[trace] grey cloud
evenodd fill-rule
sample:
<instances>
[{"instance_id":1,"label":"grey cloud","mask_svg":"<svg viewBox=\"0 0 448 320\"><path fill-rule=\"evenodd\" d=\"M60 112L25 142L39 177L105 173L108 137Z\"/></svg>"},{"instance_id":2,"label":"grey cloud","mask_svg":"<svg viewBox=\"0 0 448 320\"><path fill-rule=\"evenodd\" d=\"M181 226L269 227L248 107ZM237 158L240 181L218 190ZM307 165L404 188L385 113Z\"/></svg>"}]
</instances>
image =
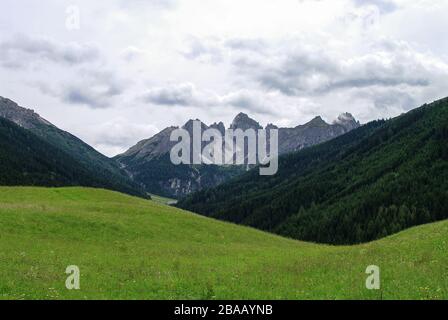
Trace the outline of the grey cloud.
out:
<instances>
[{"instance_id":1,"label":"grey cloud","mask_svg":"<svg viewBox=\"0 0 448 320\"><path fill-rule=\"evenodd\" d=\"M187 59L205 62L219 63L223 61L225 57L230 55L235 51L239 51L249 53L262 53L268 45L263 39L253 38L233 38L225 40L210 37L205 39L201 39L194 37L190 37L187 41L187 49L180 53Z\"/></svg>"},{"instance_id":2,"label":"grey cloud","mask_svg":"<svg viewBox=\"0 0 448 320\"><path fill-rule=\"evenodd\" d=\"M261 39L245 38L233 38L235 39L230 39L225 42L224 45L228 47L228 48L240 50L247 50L254 51L263 50L266 46L267 45L265 41Z\"/></svg>"},{"instance_id":3,"label":"grey cloud","mask_svg":"<svg viewBox=\"0 0 448 320\"><path fill-rule=\"evenodd\" d=\"M61 96L62 100L67 103L72 104L76 104L85 105L91 108L95 109L108 108L112 106L113 97L120 94L117 88L105 86L104 88L78 85L68 85L62 89Z\"/></svg>"},{"instance_id":4,"label":"grey cloud","mask_svg":"<svg viewBox=\"0 0 448 320\"><path fill-rule=\"evenodd\" d=\"M297 47L285 53L283 52L262 58L251 55L240 56L232 62L239 72L255 80L268 90L277 90L288 96L314 95L344 89L378 86L383 87L394 87L402 85L413 87L426 87L430 85L435 68L430 58L420 55L407 46L383 41L373 53L342 59L315 49L308 49Z\"/></svg>"},{"instance_id":5,"label":"grey cloud","mask_svg":"<svg viewBox=\"0 0 448 320\"><path fill-rule=\"evenodd\" d=\"M113 107L116 98L124 93L129 84L125 81L117 76L113 72L105 70L87 70L81 69L77 71L77 78L67 82L63 82L60 86L51 86L42 81L28 83L44 94L55 97L68 104L83 105L93 109L101 109Z\"/></svg>"},{"instance_id":6,"label":"grey cloud","mask_svg":"<svg viewBox=\"0 0 448 320\"><path fill-rule=\"evenodd\" d=\"M406 92L398 91L393 91L385 93L381 95L376 95L371 97L374 102L375 106L380 109L386 109L391 106L395 106L406 111L408 111L413 108L418 106L417 100Z\"/></svg>"},{"instance_id":7,"label":"grey cloud","mask_svg":"<svg viewBox=\"0 0 448 320\"><path fill-rule=\"evenodd\" d=\"M207 108L212 107L233 107L239 110L243 110L252 111L261 114L273 114L273 105L269 103L262 92L244 89L229 93L221 96L211 92L204 92L197 90L193 84L187 83L174 85L162 88L153 88L143 96L143 100L156 105L171 106Z\"/></svg>"},{"instance_id":8,"label":"grey cloud","mask_svg":"<svg viewBox=\"0 0 448 320\"><path fill-rule=\"evenodd\" d=\"M64 101L69 103L72 104L83 104L97 106L98 102L93 95L82 88L76 87L69 87L64 90L63 99Z\"/></svg>"},{"instance_id":9,"label":"grey cloud","mask_svg":"<svg viewBox=\"0 0 448 320\"><path fill-rule=\"evenodd\" d=\"M0 43L0 61L4 67L15 68L26 68L30 66L36 66L36 63L45 63L45 68L50 70L51 65L60 66L66 75L73 75L53 86L43 81L30 83L43 93L57 98L67 103L85 105L91 108L107 108L112 106L115 97L122 94L127 84L113 72L104 68L99 49L95 45L74 43L61 43L48 38L23 36L19 35L7 41ZM58 69L52 71L58 73Z\"/></svg>"},{"instance_id":10,"label":"grey cloud","mask_svg":"<svg viewBox=\"0 0 448 320\"><path fill-rule=\"evenodd\" d=\"M206 62L217 63L222 62L225 54L221 43L215 39L211 39L201 40L195 37L190 37L187 41L187 49L182 52L181 53L184 58L191 60L197 60L202 62Z\"/></svg>"},{"instance_id":11,"label":"grey cloud","mask_svg":"<svg viewBox=\"0 0 448 320\"><path fill-rule=\"evenodd\" d=\"M256 78L265 88L272 89L276 89L287 95L299 95L305 92L314 91L316 85L321 86L326 84L329 79L335 77L339 72L339 67L335 62L325 55L321 53L306 52L305 51L291 56L281 57L278 62L274 64L270 64L265 68L261 65L251 66L249 71L254 72Z\"/></svg>"},{"instance_id":12,"label":"grey cloud","mask_svg":"<svg viewBox=\"0 0 448 320\"><path fill-rule=\"evenodd\" d=\"M254 112L260 114L274 114L274 106L271 101L267 101L266 97L262 93L254 91L244 90L239 91L230 93L225 96L220 98L220 105L225 106L229 105L234 107L240 110L244 110Z\"/></svg>"},{"instance_id":13,"label":"grey cloud","mask_svg":"<svg viewBox=\"0 0 448 320\"><path fill-rule=\"evenodd\" d=\"M388 114L388 110L393 109L401 110L404 112L408 111L422 104L425 101L421 101L412 93L407 92L405 89L385 88L365 88L365 89L355 92L352 95L353 100L355 101L359 99L369 102L381 113Z\"/></svg>"},{"instance_id":14,"label":"grey cloud","mask_svg":"<svg viewBox=\"0 0 448 320\"><path fill-rule=\"evenodd\" d=\"M124 87L117 83L109 82L111 83L104 83L92 81L83 84L70 84L63 87L61 91L61 96L62 100L70 104L78 104L85 105L94 109L109 108L115 105L113 104L115 97L120 95L124 92Z\"/></svg>"},{"instance_id":15,"label":"grey cloud","mask_svg":"<svg viewBox=\"0 0 448 320\"><path fill-rule=\"evenodd\" d=\"M403 79L388 77L383 78L356 78L334 82L329 84L328 86L322 88L319 92L327 92L339 89L348 88L362 88L375 86L386 87L393 87L401 85L407 85L413 87L425 87L430 85L431 83L429 79L409 79L403 78Z\"/></svg>"},{"instance_id":16,"label":"grey cloud","mask_svg":"<svg viewBox=\"0 0 448 320\"><path fill-rule=\"evenodd\" d=\"M143 98L146 102L149 102L157 105L178 106L187 106L197 104L198 102L195 97L195 90L193 84L182 84L163 88L155 88L150 90Z\"/></svg>"},{"instance_id":17,"label":"grey cloud","mask_svg":"<svg viewBox=\"0 0 448 320\"><path fill-rule=\"evenodd\" d=\"M21 35L15 37L10 40L6 41L0 43L0 60L5 67L21 68L25 67L29 64L41 61L49 61L54 63L72 65L76 65L96 61L99 57L99 51L95 46L88 44L67 43L67 44L59 43L50 39L39 37L33 38Z\"/></svg>"}]
</instances>

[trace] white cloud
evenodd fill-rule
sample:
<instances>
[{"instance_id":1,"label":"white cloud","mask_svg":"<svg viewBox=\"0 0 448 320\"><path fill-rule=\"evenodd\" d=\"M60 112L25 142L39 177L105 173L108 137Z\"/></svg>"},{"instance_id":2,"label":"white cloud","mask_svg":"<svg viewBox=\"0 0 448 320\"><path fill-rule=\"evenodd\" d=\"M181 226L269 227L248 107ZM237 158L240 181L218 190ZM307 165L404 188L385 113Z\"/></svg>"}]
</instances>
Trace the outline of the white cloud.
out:
<instances>
[{"instance_id":1,"label":"white cloud","mask_svg":"<svg viewBox=\"0 0 448 320\"><path fill-rule=\"evenodd\" d=\"M76 1L81 13L81 30L73 31L65 29L66 9L73 1L53 0L36 3L23 0L4 0L1 4L9 9L0 12L0 93L40 112L53 123L80 136L109 155L132 145L146 135L153 135L151 129L183 124L190 118L199 118L209 123L220 121L228 123L240 111L248 112L263 124L296 125L319 115L331 120L346 110L364 121L394 116L419 105L446 95L448 79L448 43L443 41L448 24L445 14L448 9L448 1L412 0L305 0L244 0L145 0Z\"/></svg>"}]
</instances>

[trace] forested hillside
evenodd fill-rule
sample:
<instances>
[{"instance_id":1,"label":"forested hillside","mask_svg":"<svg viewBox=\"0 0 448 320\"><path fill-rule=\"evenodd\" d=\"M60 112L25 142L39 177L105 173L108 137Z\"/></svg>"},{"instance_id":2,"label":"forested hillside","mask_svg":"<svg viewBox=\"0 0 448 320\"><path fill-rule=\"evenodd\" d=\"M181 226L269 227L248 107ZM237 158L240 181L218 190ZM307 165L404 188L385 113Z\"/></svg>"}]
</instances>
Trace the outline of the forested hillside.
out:
<instances>
[{"instance_id":1,"label":"forested hillside","mask_svg":"<svg viewBox=\"0 0 448 320\"><path fill-rule=\"evenodd\" d=\"M209 216L259 228L302 240L336 244L351 244L377 239L416 225L448 218L448 98L417 109L387 122L379 121L373 122L324 144L280 158L279 174L271 177L260 177L256 169L217 188L197 193L179 203L180 207Z\"/></svg>"},{"instance_id":2,"label":"forested hillside","mask_svg":"<svg viewBox=\"0 0 448 320\"><path fill-rule=\"evenodd\" d=\"M138 196L146 197L146 193L141 186L131 180L115 161L103 155L87 144L78 138L67 132L58 128L40 116L32 110L21 107L13 101L6 98L0 97L0 118L9 120L28 132L28 136L33 135L38 138L48 146L50 146L49 150L56 150L56 154L65 154L65 157L70 158L70 163L75 163L75 167L69 171L77 172L76 169L82 167L84 172L88 172L89 177L89 181L101 181L99 185L111 189ZM0 174L9 175L10 180L24 181L22 174L14 178L11 172L3 172L3 169ZM48 172L42 171L44 181L54 172L59 168L54 169L49 165ZM70 185L77 185L73 183L82 179L74 175L75 180L70 178ZM45 160L51 160L51 152L48 152L42 149L41 151L50 157ZM53 182L59 185L66 185L65 180ZM14 141L12 140L4 143L14 147ZM26 162L26 158L19 161ZM69 168L67 164L63 166ZM42 152L37 154L41 156Z\"/></svg>"},{"instance_id":3,"label":"forested hillside","mask_svg":"<svg viewBox=\"0 0 448 320\"><path fill-rule=\"evenodd\" d=\"M94 171L89 167L81 163L61 149L55 147L34 134L28 130L22 128L10 121L0 117L0 185L41 186L85 186L106 188L114 190L121 190L133 193L133 189L127 189L118 181L114 181L113 176L107 178Z\"/></svg>"}]
</instances>

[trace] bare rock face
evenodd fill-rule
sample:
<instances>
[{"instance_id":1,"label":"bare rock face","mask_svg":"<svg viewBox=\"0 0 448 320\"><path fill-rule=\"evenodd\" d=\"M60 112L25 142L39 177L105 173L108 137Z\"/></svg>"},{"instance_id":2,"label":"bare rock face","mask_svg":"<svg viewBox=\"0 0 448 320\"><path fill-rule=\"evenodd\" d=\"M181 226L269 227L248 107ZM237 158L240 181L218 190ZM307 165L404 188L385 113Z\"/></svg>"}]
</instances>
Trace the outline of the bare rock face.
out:
<instances>
[{"instance_id":1,"label":"bare rock face","mask_svg":"<svg viewBox=\"0 0 448 320\"><path fill-rule=\"evenodd\" d=\"M171 148L176 144L170 141L171 133L179 127L168 127L153 137L139 142L119 157L121 157L145 158L148 160L152 159L170 152Z\"/></svg>"},{"instance_id":2,"label":"bare rock face","mask_svg":"<svg viewBox=\"0 0 448 320\"><path fill-rule=\"evenodd\" d=\"M340 115L337 120L334 121L334 124L338 125L338 124L342 126L349 131L357 128L360 126L360 122L355 119L352 114L348 113L344 113Z\"/></svg>"},{"instance_id":3,"label":"bare rock face","mask_svg":"<svg viewBox=\"0 0 448 320\"><path fill-rule=\"evenodd\" d=\"M26 129L32 129L41 124L51 125L51 123L39 116L34 110L23 108L13 101L6 98L0 97L0 116L9 120Z\"/></svg>"},{"instance_id":4,"label":"bare rock face","mask_svg":"<svg viewBox=\"0 0 448 320\"><path fill-rule=\"evenodd\" d=\"M115 158L137 182L143 185L151 192L179 198L207 187L213 187L245 171L245 167L229 166L222 167L201 165L187 165L175 166L170 163L170 151L176 143L170 141L171 132L179 127L169 127L149 139L140 142L123 154ZM345 113L338 117L333 124L326 123L321 117L317 117L305 124L292 128L279 128L273 124L269 124L266 129L279 129L279 153L284 154L297 151L332 139L360 126L351 114ZM258 122L244 113L240 113L235 118L230 126L232 130L238 129L245 130L250 129L259 130L264 128ZM217 129L224 135L226 126L221 122L208 126L201 122L201 131L211 128ZM193 120L189 120L182 128L187 130L193 137Z\"/></svg>"},{"instance_id":5,"label":"bare rock face","mask_svg":"<svg viewBox=\"0 0 448 320\"><path fill-rule=\"evenodd\" d=\"M243 113L239 113L235 118L232 123L230 127L230 129L236 130L237 129L245 130L252 129L258 130L259 129L263 129L263 127L256 121L250 118L247 114Z\"/></svg>"},{"instance_id":6,"label":"bare rock face","mask_svg":"<svg viewBox=\"0 0 448 320\"><path fill-rule=\"evenodd\" d=\"M217 129L221 134L222 135L224 136L225 132L225 126L223 122L218 122L220 123L215 123L210 126L210 128Z\"/></svg>"},{"instance_id":7,"label":"bare rock face","mask_svg":"<svg viewBox=\"0 0 448 320\"><path fill-rule=\"evenodd\" d=\"M360 123L356 121L352 115L345 113L338 117L338 119L331 125L325 122L321 117L317 117L304 125L300 125L294 128L279 128L279 153L284 154L296 151L318 144L328 141L339 136L359 127Z\"/></svg>"}]
</instances>

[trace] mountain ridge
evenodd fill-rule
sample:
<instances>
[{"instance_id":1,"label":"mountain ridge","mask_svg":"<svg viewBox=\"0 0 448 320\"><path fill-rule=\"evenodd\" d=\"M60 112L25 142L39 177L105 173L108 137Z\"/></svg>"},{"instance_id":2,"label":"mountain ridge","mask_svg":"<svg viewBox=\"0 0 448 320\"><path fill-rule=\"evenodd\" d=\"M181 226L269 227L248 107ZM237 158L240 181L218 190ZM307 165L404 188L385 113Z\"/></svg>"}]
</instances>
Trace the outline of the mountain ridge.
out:
<instances>
[{"instance_id":1,"label":"mountain ridge","mask_svg":"<svg viewBox=\"0 0 448 320\"><path fill-rule=\"evenodd\" d=\"M61 151L80 164L77 167L81 166L90 172L90 176L96 176L97 179L103 181L103 186L126 193L143 197L147 197L145 191L137 184L133 182L130 178L119 166L115 161L105 156L97 151L92 147L70 133L60 129L42 117L31 109L24 108L20 106L12 100L0 96L0 118L5 119L15 124L24 130L26 130L55 148Z\"/></svg>"},{"instance_id":2,"label":"mountain ridge","mask_svg":"<svg viewBox=\"0 0 448 320\"><path fill-rule=\"evenodd\" d=\"M216 166L197 165L193 166L187 165L174 166L170 161L170 151L178 143L170 141L171 133L180 127L172 126L163 130L149 139L142 140L122 154L115 156L114 159L139 183L150 189L151 193L159 194L164 196L180 198L189 194L207 187L212 187L224 182L229 178L235 177L246 170L248 166L241 166L227 165L220 168ZM279 128L279 153L284 154L297 151L310 146L324 142L346 133L361 125L352 116L347 118L345 122L330 124L326 123L320 116L302 125L291 128ZM230 130L240 129L244 131L248 129L260 130L264 128L258 122L245 113L241 112L237 115L229 126ZM225 126L223 122L215 123L210 126L197 119L201 123L202 131L211 128L217 129L224 136ZM181 128L185 129L193 136L193 120L189 120ZM277 129L275 125L269 124L266 129Z\"/></svg>"},{"instance_id":3,"label":"mountain ridge","mask_svg":"<svg viewBox=\"0 0 448 320\"><path fill-rule=\"evenodd\" d=\"M448 97L418 108L388 121L374 121L330 141L280 158L278 175L262 178L255 169L216 188L211 188L193 194L179 202L179 207L208 216L273 232L300 240L334 244L351 244L374 240L413 226L448 218L448 149Z\"/></svg>"}]
</instances>

